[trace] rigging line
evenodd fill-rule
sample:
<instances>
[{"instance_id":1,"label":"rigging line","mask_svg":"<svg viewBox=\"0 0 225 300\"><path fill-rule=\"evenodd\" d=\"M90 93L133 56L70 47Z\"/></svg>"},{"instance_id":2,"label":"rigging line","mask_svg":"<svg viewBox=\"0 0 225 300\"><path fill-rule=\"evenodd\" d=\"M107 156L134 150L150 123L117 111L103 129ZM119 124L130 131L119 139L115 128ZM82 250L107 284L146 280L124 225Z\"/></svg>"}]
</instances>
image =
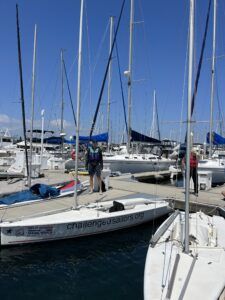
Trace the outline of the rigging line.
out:
<instances>
[{"instance_id":1,"label":"rigging line","mask_svg":"<svg viewBox=\"0 0 225 300\"><path fill-rule=\"evenodd\" d=\"M225 6L223 1L220 6L221 13L222 11L223 13L221 14L222 18L223 19L224 19L225 13ZM224 36L222 33L222 48L224 48L224 41L223 36ZM225 28L223 26L220 27Z\"/></svg>"},{"instance_id":2,"label":"rigging line","mask_svg":"<svg viewBox=\"0 0 225 300\"><path fill-rule=\"evenodd\" d=\"M210 14L211 0L209 0L208 9L207 15L206 22L205 30L203 40L200 57L198 67L195 83L194 87L194 91L192 96L191 107L191 115L192 117L193 113L195 101L196 96L197 92L200 75L202 64L205 47L206 39L208 30L209 18Z\"/></svg>"},{"instance_id":3,"label":"rigging line","mask_svg":"<svg viewBox=\"0 0 225 300\"><path fill-rule=\"evenodd\" d=\"M84 98L86 101L87 95L88 97L88 92L91 92L93 77L94 77L94 73L98 64L103 45L106 39L106 38L109 28L110 23L108 19L107 24L105 31L101 40L97 51L97 55L96 57L94 66L92 72L90 76L91 78L89 88L87 90L86 94ZM90 118L91 116L91 102L90 104Z\"/></svg>"},{"instance_id":4,"label":"rigging line","mask_svg":"<svg viewBox=\"0 0 225 300\"><path fill-rule=\"evenodd\" d=\"M44 82L44 86L42 90L42 93L40 93L40 98L43 99L45 98L47 91L48 90L50 85L52 84L53 80L53 76L50 76L51 80L52 81L48 80ZM58 60L57 58L49 71L50 74L55 74L58 67Z\"/></svg>"},{"instance_id":5,"label":"rigging line","mask_svg":"<svg viewBox=\"0 0 225 300\"><path fill-rule=\"evenodd\" d=\"M118 69L120 84L122 100L124 116L125 123L126 129L127 135L128 133L128 129L126 113L126 109L124 97L124 93L122 80L121 71L119 56L117 40L116 40L115 44L116 50L117 61L118 65ZM115 34L115 26L114 28L114 36Z\"/></svg>"},{"instance_id":6,"label":"rigging line","mask_svg":"<svg viewBox=\"0 0 225 300\"><path fill-rule=\"evenodd\" d=\"M224 124L224 119L223 112L221 107L221 103L219 97L218 85L216 80L215 80L216 84L216 92L217 96L218 108L219 116L218 118L220 126L220 133L222 136L223 132ZM217 68L215 71L215 79L217 78L218 78L217 73ZM221 120L220 118L221 115Z\"/></svg>"},{"instance_id":7,"label":"rigging line","mask_svg":"<svg viewBox=\"0 0 225 300\"><path fill-rule=\"evenodd\" d=\"M143 27L144 40L145 46L147 50L146 54L147 58L147 70L148 76L149 78L148 77L149 81L151 77L150 72L150 68L149 61L150 63L149 54L150 53L149 49L147 42L147 31L146 29L144 16L143 5L141 0L139 0L139 8L141 13L141 17L143 21L144 20L142 23L143 24L142 29Z\"/></svg>"},{"instance_id":8,"label":"rigging line","mask_svg":"<svg viewBox=\"0 0 225 300\"><path fill-rule=\"evenodd\" d=\"M49 116L47 120L46 125L47 130L49 129L51 124L49 123L51 122L54 111L53 106L54 108L56 99L56 90L58 85L59 79L59 72L57 72L57 75L54 88L53 94L53 98L54 100L52 102L50 113L48 116ZM57 105L56 105L57 108L59 106ZM57 65L59 66L58 63Z\"/></svg>"},{"instance_id":9,"label":"rigging line","mask_svg":"<svg viewBox=\"0 0 225 300\"><path fill-rule=\"evenodd\" d=\"M158 137L159 141L161 137L160 133L159 124L159 120L158 111L157 100L155 104L156 106L156 116L157 122L156 120L157 125Z\"/></svg>"},{"instance_id":10,"label":"rigging line","mask_svg":"<svg viewBox=\"0 0 225 300\"><path fill-rule=\"evenodd\" d=\"M224 14L218 14L218 19L217 17L218 22L218 26L219 32L218 31L219 39L216 39L220 41L221 47L223 50L225 45L224 41L225 43L224 36L224 27L223 23L224 17L222 15ZM224 11L224 1L222 1L219 5L219 11Z\"/></svg>"},{"instance_id":11,"label":"rigging line","mask_svg":"<svg viewBox=\"0 0 225 300\"><path fill-rule=\"evenodd\" d=\"M85 0L84 5L84 7L86 20L86 24L87 38L87 51L88 55L89 75L89 84L90 90L89 88L90 94L89 92L90 100L90 106L91 108L92 100L92 80L91 67L91 63L90 46L90 39L89 30L88 21L87 8L87 4Z\"/></svg>"},{"instance_id":12,"label":"rigging line","mask_svg":"<svg viewBox=\"0 0 225 300\"><path fill-rule=\"evenodd\" d=\"M181 136L182 128L183 118L184 104L185 90L187 74L187 69L188 53L188 43L187 41L186 53L185 62L185 66L183 82L182 99L181 108L180 125L179 137L179 141L181 141ZM188 42L189 36L189 32L188 30L187 40Z\"/></svg>"},{"instance_id":13,"label":"rigging line","mask_svg":"<svg viewBox=\"0 0 225 300\"><path fill-rule=\"evenodd\" d=\"M41 111L41 102L40 93L40 89L36 89L36 102L35 100L36 106L36 111ZM36 61L36 86L40 85L40 84L39 81L40 83L39 77L40 79L39 75L40 67L39 61L37 56ZM38 126L37 124L36 126Z\"/></svg>"},{"instance_id":14,"label":"rigging line","mask_svg":"<svg viewBox=\"0 0 225 300\"><path fill-rule=\"evenodd\" d=\"M78 52L74 60L75 61L73 61L69 71L68 73L69 77L71 73L74 65L75 63L78 59Z\"/></svg>"},{"instance_id":15,"label":"rigging line","mask_svg":"<svg viewBox=\"0 0 225 300\"><path fill-rule=\"evenodd\" d=\"M109 27L110 23L108 19L106 29L102 38L101 43L100 41L99 47L97 51L96 63L95 64L93 68L92 74L93 72L93 75L97 66L98 62L101 52L101 50L103 46L104 40L105 42L106 37Z\"/></svg>"},{"instance_id":16,"label":"rigging line","mask_svg":"<svg viewBox=\"0 0 225 300\"><path fill-rule=\"evenodd\" d=\"M202 44L200 57L199 61L198 66L195 83L194 86L194 90L192 95L191 106L191 117L192 117L194 109L195 100L197 93L201 70L203 58L205 47L207 34L208 30L209 18L210 14L211 0L209 0L207 16L206 20L206 24L204 33L203 40ZM187 133L186 133L185 137L185 141L186 141Z\"/></svg>"},{"instance_id":17,"label":"rigging line","mask_svg":"<svg viewBox=\"0 0 225 300\"><path fill-rule=\"evenodd\" d=\"M63 58L63 63L65 75L68 89L70 101L72 110L73 116L75 127L75 129L77 125L76 120L74 108L73 104L72 97L70 89L69 82L66 69L65 61Z\"/></svg>"},{"instance_id":18,"label":"rigging line","mask_svg":"<svg viewBox=\"0 0 225 300\"><path fill-rule=\"evenodd\" d=\"M22 63L21 49L20 40L20 34L19 21L18 4L16 4L16 17L17 33L17 37L18 55L19 68L20 82L20 86L21 100L22 112L23 130L24 139L25 147L26 168L27 172L27 177L29 177L29 173L28 156L27 148L26 129L26 125L25 112L24 95L23 82Z\"/></svg>"},{"instance_id":19,"label":"rigging line","mask_svg":"<svg viewBox=\"0 0 225 300\"><path fill-rule=\"evenodd\" d=\"M112 56L113 51L116 39L116 38L118 31L121 19L123 10L125 4L125 0L124 0L122 5L120 13L116 30L111 49L107 65L105 72L101 89L98 101L97 106L94 117L91 128L90 133L90 138L91 138L95 125L99 109L101 100L107 76L110 63Z\"/></svg>"},{"instance_id":20,"label":"rigging line","mask_svg":"<svg viewBox=\"0 0 225 300\"><path fill-rule=\"evenodd\" d=\"M107 31L108 33L109 24L110 24L108 20L107 24L106 29L104 33L103 37L100 43L99 47L97 51L98 57L96 58L96 62L93 68L92 72L94 75L95 70L97 66L101 51L101 50L103 46L104 40L105 42ZM92 85L93 76L91 74L91 79L88 87L84 96L84 102L87 98L87 97ZM90 105L89 106L91 109Z\"/></svg>"}]
</instances>

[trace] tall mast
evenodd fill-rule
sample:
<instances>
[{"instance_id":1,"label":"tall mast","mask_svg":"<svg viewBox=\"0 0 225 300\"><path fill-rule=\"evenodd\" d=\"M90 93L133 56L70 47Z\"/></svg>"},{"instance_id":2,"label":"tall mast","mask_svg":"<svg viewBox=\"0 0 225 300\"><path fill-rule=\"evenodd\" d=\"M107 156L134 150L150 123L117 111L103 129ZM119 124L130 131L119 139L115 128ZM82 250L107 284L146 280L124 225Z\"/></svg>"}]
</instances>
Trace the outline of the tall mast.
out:
<instances>
[{"instance_id":1,"label":"tall mast","mask_svg":"<svg viewBox=\"0 0 225 300\"><path fill-rule=\"evenodd\" d=\"M156 138L160 140L161 140L161 136L160 131L159 124L158 109L157 100L155 106L156 110L156 113L155 111L156 115L156 125L157 129L155 130L157 130L157 134Z\"/></svg>"},{"instance_id":2,"label":"tall mast","mask_svg":"<svg viewBox=\"0 0 225 300\"><path fill-rule=\"evenodd\" d=\"M111 92L111 82L112 64L112 59L111 57L110 61L108 73L108 97L107 114L107 123L108 141L108 151L109 153L110 139L110 112L111 98L110 100ZM109 54L111 53L113 37L114 18L112 15L110 18L110 41L109 50Z\"/></svg>"},{"instance_id":3,"label":"tall mast","mask_svg":"<svg viewBox=\"0 0 225 300\"><path fill-rule=\"evenodd\" d=\"M189 253L189 204L190 182L190 159L191 129L191 110L192 90L192 86L193 64L193 58L194 36L194 10L195 0L190 0L190 7L189 28L190 28L189 33L189 57L188 78L188 103L187 108L188 106L187 121L187 135L186 156L186 165L185 198L185 249L185 253Z\"/></svg>"},{"instance_id":4,"label":"tall mast","mask_svg":"<svg viewBox=\"0 0 225 300\"><path fill-rule=\"evenodd\" d=\"M60 133L62 141L62 152L63 154L64 131L64 75L63 77L64 72L63 57L63 49L61 49L61 129Z\"/></svg>"},{"instance_id":5,"label":"tall mast","mask_svg":"<svg viewBox=\"0 0 225 300\"><path fill-rule=\"evenodd\" d=\"M22 63L20 40L20 35L19 20L18 5L16 5L16 9L17 27L17 35L18 53L19 70L20 80L20 85L21 101L22 113L23 127L23 131L25 147L25 155L26 163L27 177L29 177L29 168L28 159L27 146L26 131L26 127L25 110L24 97L23 82Z\"/></svg>"},{"instance_id":6,"label":"tall mast","mask_svg":"<svg viewBox=\"0 0 225 300\"><path fill-rule=\"evenodd\" d=\"M32 147L33 131L34 113L34 103L35 85L35 75L36 57L36 39L37 27L35 23L34 36L34 42L33 55L33 59L32 76L32 100L31 117L31 122L30 139L30 156L29 169L28 186L31 187L31 182L32 164Z\"/></svg>"},{"instance_id":7,"label":"tall mast","mask_svg":"<svg viewBox=\"0 0 225 300\"><path fill-rule=\"evenodd\" d=\"M154 90L153 103L153 112L152 123L151 127L150 136L159 140L160 140L160 135L159 124L158 113L156 97L156 90Z\"/></svg>"},{"instance_id":8,"label":"tall mast","mask_svg":"<svg viewBox=\"0 0 225 300\"><path fill-rule=\"evenodd\" d=\"M81 88L81 73L82 53L82 34L83 16L83 12L84 0L81 0L80 17L79 37L79 41L78 60L78 71L77 90L77 116L76 121L77 119L76 134L76 141L75 160L75 189L74 193L75 203L75 210L77 207L77 191L78 171L78 164L79 144L79 139L80 119L80 108Z\"/></svg>"},{"instance_id":9,"label":"tall mast","mask_svg":"<svg viewBox=\"0 0 225 300\"><path fill-rule=\"evenodd\" d=\"M153 109L152 122L150 134L150 137L154 137L152 138L156 137L154 135L156 130L155 127L155 120L156 104L156 92L154 89L153 100Z\"/></svg>"},{"instance_id":10,"label":"tall mast","mask_svg":"<svg viewBox=\"0 0 225 300\"><path fill-rule=\"evenodd\" d=\"M215 68L215 60L216 42L216 20L217 4L217 0L214 0L214 8L213 27L213 44L212 63L212 68L211 73L212 71L211 84L211 91L210 110L210 121L209 140L210 145L209 150L209 156L211 159L212 155L212 143L213 143L212 139L213 121L213 115L214 97L214 86Z\"/></svg>"},{"instance_id":11,"label":"tall mast","mask_svg":"<svg viewBox=\"0 0 225 300\"><path fill-rule=\"evenodd\" d=\"M134 0L131 0L130 19L130 32L129 51L129 68L127 73L128 79L128 131L127 150L128 154L130 149L131 131L131 115L132 99L131 95L132 83L132 64L133 40L133 34L134 16Z\"/></svg>"},{"instance_id":12,"label":"tall mast","mask_svg":"<svg viewBox=\"0 0 225 300\"><path fill-rule=\"evenodd\" d=\"M43 108L41 111L41 129L42 127L41 132L41 165L42 163L43 154L44 134L44 115L45 111Z\"/></svg>"}]
</instances>

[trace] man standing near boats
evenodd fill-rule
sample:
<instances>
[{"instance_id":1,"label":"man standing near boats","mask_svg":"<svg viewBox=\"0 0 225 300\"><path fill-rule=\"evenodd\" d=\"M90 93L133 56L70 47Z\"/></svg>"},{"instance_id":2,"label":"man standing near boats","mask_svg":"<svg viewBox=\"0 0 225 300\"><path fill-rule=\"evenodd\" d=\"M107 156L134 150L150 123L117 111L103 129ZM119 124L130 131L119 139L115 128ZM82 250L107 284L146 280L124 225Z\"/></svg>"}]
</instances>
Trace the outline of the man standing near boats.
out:
<instances>
[{"instance_id":1,"label":"man standing near boats","mask_svg":"<svg viewBox=\"0 0 225 300\"><path fill-rule=\"evenodd\" d=\"M93 140L91 141L86 154L85 165L85 166L89 173L90 179L90 192L88 193L93 193L93 187L94 183L93 180L95 173L97 178L99 187L99 193L102 194L102 187L101 172L103 168L103 162L102 151L100 147L98 146L97 141Z\"/></svg>"},{"instance_id":2,"label":"man standing near boats","mask_svg":"<svg viewBox=\"0 0 225 300\"><path fill-rule=\"evenodd\" d=\"M198 195L198 171L197 173L198 167L198 161L197 154L193 149L190 154L190 180L192 177L194 184L194 192L197 197ZM182 161L182 165L184 169L185 167L186 161L186 157L184 157Z\"/></svg>"}]
</instances>

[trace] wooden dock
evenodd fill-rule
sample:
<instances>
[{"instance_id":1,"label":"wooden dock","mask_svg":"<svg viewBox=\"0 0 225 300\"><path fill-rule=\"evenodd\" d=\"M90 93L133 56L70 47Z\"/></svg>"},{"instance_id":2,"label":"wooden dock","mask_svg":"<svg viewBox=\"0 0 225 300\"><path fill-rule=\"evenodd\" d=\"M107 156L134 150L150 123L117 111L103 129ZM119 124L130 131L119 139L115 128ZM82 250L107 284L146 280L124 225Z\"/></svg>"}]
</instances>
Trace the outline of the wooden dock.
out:
<instances>
[{"instance_id":1,"label":"wooden dock","mask_svg":"<svg viewBox=\"0 0 225 300\"><path fill-rule=\"evenodd\" d=\"M121 190L125 190L143 194L151 195L153 197L159 197L169 201L175 209L180 209L184 210L185 198L185 192L184 188L177 187L157 184L144 183L140 182L127 182L124 180L120 180L118 177L113 180L112 184L113 188ZM198 197L194 195L193 191L191 189L190 198L190 210L193 212L200 210L208 214L219 214L217 207L225 208L225 202L221 193L225 189L225 185L213 188L207 191L200 189Z\"/></svg>"},{"instance_id":2,"label":"wooden dock","mask_svg":"<svg viewBox=\"0 0 225 300\"><path fill-rule=\"evenodd\" d=\"M184 189L165 185L144 183L132 180L130 175L125 176L110 178L110 189L102 195L97 194L99 193L88 194L88 191L84 192L78 198L79 205L100 201L114 200L129 197L142 197L144 196L152 199L161 198L169 201L174 208L184 209L184 197L185 199ZM50 199L38 202L21 204L7 208L3 207L0 208L0 220L2 221L18 219L39 215L62 210L69 209L75 205L74 197L64 197L66 198ZM209 214L219 214L218 207L224 209L225 207L225 202L221 194L222 190L225 190L225 186L214 188L208 191L199 191L199 196L197 197L191 193L190 198L190 207L191 211L201 210ZM36 180L36 182L43 182L49 184L55 184L63 181L67 181L72 179L71 175L58 172L54 172L48 174L48 178ZM0 186L1 194L20 190L24 187L24 183L20 182L9 185L5 182L0 182ZM87 177L79 177L83 180L87 180Z\"/></svg>"}]
</instances>

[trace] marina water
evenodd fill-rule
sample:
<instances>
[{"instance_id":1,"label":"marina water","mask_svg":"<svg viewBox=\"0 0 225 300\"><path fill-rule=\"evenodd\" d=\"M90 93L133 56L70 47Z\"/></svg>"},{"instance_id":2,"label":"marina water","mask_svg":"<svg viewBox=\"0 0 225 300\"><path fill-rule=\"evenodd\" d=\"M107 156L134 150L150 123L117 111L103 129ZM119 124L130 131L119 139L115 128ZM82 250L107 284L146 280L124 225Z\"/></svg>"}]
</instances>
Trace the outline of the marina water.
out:
<instances>
[{"instance_id":1,"label":"marina water","mask_svg":"<svg viewBox=\"0 0 225 300\"><path fill-rule=\"evenodd\" d=\"M39 244L28 246L19 246L11 248L4 248L0 249L0 273L1 299L33 299L55 299L80 299L116 300L129 299L143 299L143 280L145 260L150 238L152 234L162 222L165 219L161 219L135 228L89 237L67 240L56 242Z\"/></svg>"}]
</instances>

